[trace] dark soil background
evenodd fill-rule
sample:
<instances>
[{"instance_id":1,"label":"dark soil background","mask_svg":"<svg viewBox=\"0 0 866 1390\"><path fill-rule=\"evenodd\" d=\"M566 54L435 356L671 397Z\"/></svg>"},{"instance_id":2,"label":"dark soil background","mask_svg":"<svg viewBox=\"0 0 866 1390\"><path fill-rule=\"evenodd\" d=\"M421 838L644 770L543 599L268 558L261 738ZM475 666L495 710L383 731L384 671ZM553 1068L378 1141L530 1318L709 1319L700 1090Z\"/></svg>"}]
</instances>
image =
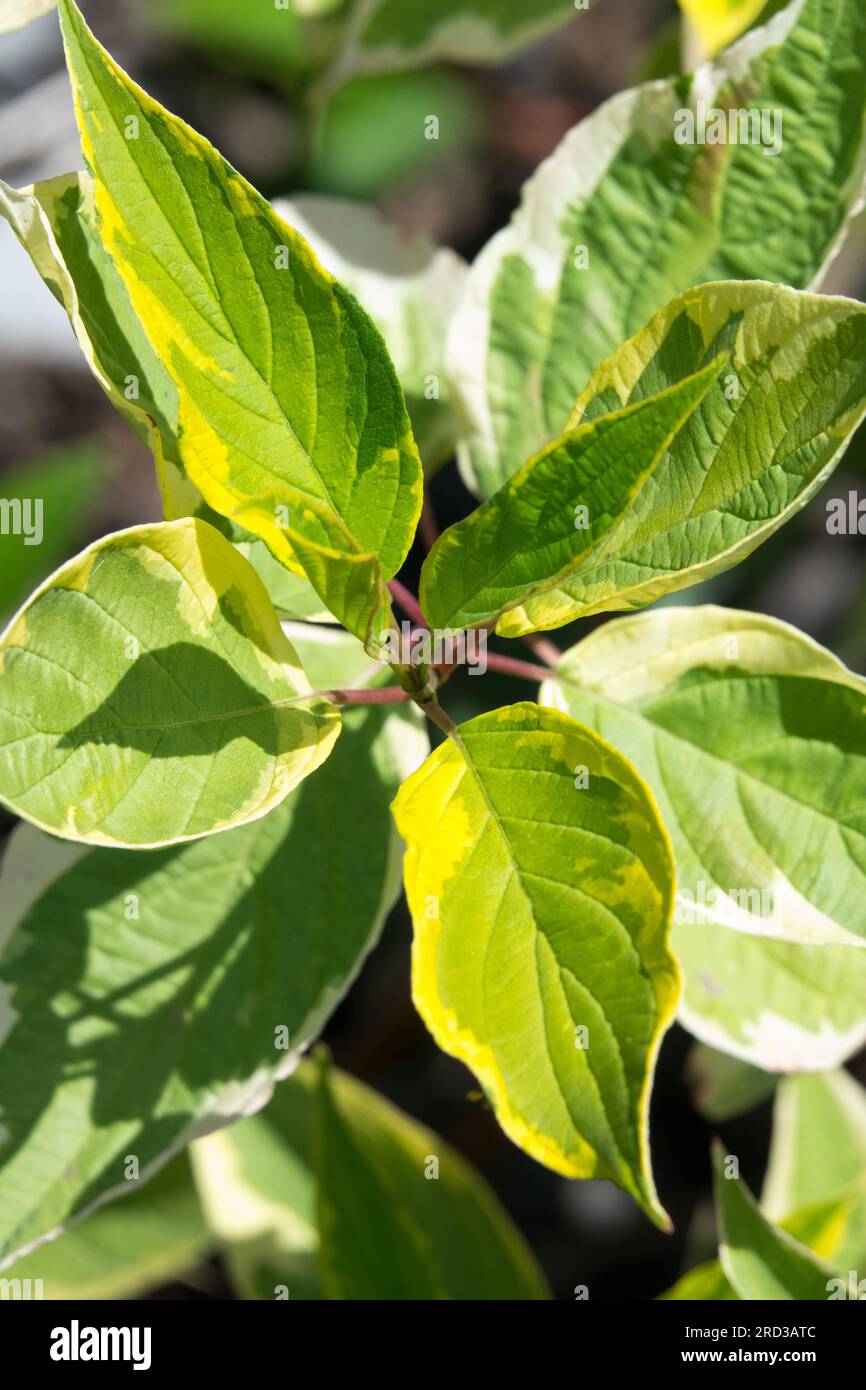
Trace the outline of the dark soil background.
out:
<instances>
[{"instance_id":1,"label":"dark soil background","mask_svg":"<svg viewBox=\"0 0 866 1390\"><path fill-rule=\"evenodd\" d=\"M222 0L91 0L84 12L117 58L159 99L207 135L268 197L311 189L373 199L401 225L427 233L471 258L512 213L523 181L572 126L608 96L640 79L676 70L676 8L664 0L598 0L595 8L512 64L493 71L450 67L355 83L339 98L314 158L306 156L307 132L297 104L298 58L256 41L254 6ZM713 1253L708 1127L694 1108L683 1069L692 1041L677 1027L662 1049L651 1116L654 1164L660 1196L677 1224L674 1237L662 1236L612 1184L567 1182L527 1158L504 1137L465 1068L438 1052L415 1013L409 997L409 919L401 904L357 983L324 1032L336 1061L445 1137L483 1172L531 1243L559 1298L573 1298L575 1285L588 1285L591 1298L651 1299L671 1284L686 1265ZM39 467L51 451L84 450L103 479L77 521L68 553L107 531L160 517L152 461L89 376L63 316L3 225L0 241L0 476ZM827 536L827 499L865 487L866 439L862 431L833 481L805 512L738 569L678 598L681 602L716 601L785 618L827 645L857 670L866 668L866 538ZM0 41L0 175L17 186L80 166L55 18L51 17ZM458 719L535 694L534 687L493 675L479 681L457 673L447 689L449 711ZM770 1132L770 1103L721 1128L750 1185L760 1186ZM866 227L862 218L824 288L861 297L866 284ZM441 525L457 520L474 505L451 465L434 480L431 497ZM216 1264L201 1272L196 1291L183 1284L157 1291L160 1298L231 1296ZM428 111L440 116L441 141L424 142L419 132ZM554 636L563 648L576 638L567 628ZM416 580L421 554L413 552L410 580ZM852 1065L866 1083L866 1056Z\"/></svg>"}]
</instances>

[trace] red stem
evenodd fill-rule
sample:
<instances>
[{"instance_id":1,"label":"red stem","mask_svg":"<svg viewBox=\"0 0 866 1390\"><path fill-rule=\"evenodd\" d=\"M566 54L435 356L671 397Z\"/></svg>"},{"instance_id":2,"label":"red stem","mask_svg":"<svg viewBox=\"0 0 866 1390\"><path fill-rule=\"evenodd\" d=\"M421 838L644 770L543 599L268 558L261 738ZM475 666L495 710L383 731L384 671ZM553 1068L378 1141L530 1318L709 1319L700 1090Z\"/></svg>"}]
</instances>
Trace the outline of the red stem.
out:
<instances>
[{"instance_id":1,"label":"red stem","mask_svg":"<svg viewBox=\"0 0 866 1390\"><path fill-rule=\"evenodd\" d=\"M408 692L397 686L381 687L380 688L332 690L313 692L316 697L327 699L338 705L368 705L397 704L410 701L412 697Z\"/></svg>"},{"instance_id":2,"label":"red stem","mask_svg":"<svg viewBox=\"0 0 866 1390\"><path fill-rule=\"evenodd\" d=\"M552 641L538 634L529 634L522 638L523 642L533 651L546 666L555 668L558 664L562 657L562 652Z\"/></svg>"},{"instance_id":3,"label":"red stem","mask_svg":"<svg viewBox=\"0 0 866 1390\"><path fill-rule=\"evenodd\" d=\"M418 601L412 593L396 579L391 579L388 584L389 591L399 605L409 617L426 629L428 624Z\"/></svg>"},{"instance_id":4,"label":"red stem","mask_svg":"<svg viewBox=\"0 0 866 1390\"><path fill-rule=\"evenodd\" d=\"M517 678L535 682L547 680L555 674L551 668L500 655L495 653L488 653L486 658L488 668Z\"/></svg>"},{"instance_id":5,"label":"red stem","mask_svg":"<svg viewBox=\"0 0 866 1390\"><path fill-rule=\"evenodd\" d=\"M424 703L420 706L428 716L446 736L452 737L458 734L458 727L438 702L434 699Z\"/></svg>"},{"instance_id":6,"label":"red stem","mask_svg":"<svg viewBox=\"0 0 866 1390\"><path fill-rule=\"evenodd\" d=\"M429 551L434 545L440 534L436 518L429 500L425 499L419 522L419 533L425 549Z\"/></svg>"}]
</instances>

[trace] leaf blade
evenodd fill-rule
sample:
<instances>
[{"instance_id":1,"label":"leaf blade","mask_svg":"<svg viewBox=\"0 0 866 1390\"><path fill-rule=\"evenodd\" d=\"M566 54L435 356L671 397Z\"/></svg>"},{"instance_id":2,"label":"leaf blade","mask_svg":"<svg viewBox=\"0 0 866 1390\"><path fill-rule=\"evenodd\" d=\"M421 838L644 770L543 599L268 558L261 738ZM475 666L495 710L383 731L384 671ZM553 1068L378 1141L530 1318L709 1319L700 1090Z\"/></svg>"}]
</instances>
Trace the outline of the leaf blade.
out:
<instances>
[{"instance_id":1,"label":"leaf blade","mask_svg":"<svg viewBox=\"0 0 866 1390\"><path fill-rule=\"evenodd\" d=\"M135 528L103 538L51 576L12 620L0 639L0 740L5 748L0 793L5 804L44 830L85 843L152 848L222 831L266 814L327 757L339 731L339 712L325 700L308 698L309 688L259 579L249 565L220 534L204 522L192 519Z\"/></svg>"},{"instance_id":2,"label":"leaf blade","mask_svg":"<svg viewBox=\"0 0 866 1390\"><path fill-rule=\"evenodd\" d=\"M679 0L680 7L700 37L705 54L711 56L737 38L759 18L766 5L766 0Z\"/></svg>"},{"instance_id":3,"label":"leaf blade","mask_svg":"<svg viewBox=\"0 0 866 1390\"><path fill-rule=\"evenodd\" d=\"M859 1189L859 1194L845 1224L843 1238L821 1254L833 1260L840 1270L861 1269L866 1249L866 1093L848 1072L839 1071L808 1075L787 1076L780 1081L776 1097L771 1148L760 1202L769 1219L785 1224L792 1212L839 1200Z\"/></svg>"},{"instance_id":4,"label":"leaf blade","mask_svg":"<svg viewBox=\"0 0 866 1390\"><path fill-rule=\"evenodd\" d=\"M866 310L856 301L812 295L760 283L724 282L701 286L675 298L638 334L596 369L572 412L571 426L665 387L702 358L726 346L733 356L723 392L712 392L685 423L637 500L610 563L603 560L586 581L583 614L635 608L719 573L740 562L807 503L831 475L866 413Z\"/></svg>"},{"instance_id":5,"label":"leaf blade","mask_svg":"<svg viewBox=\"0 0 866 1390\"><path fill-rule=\"evenodd\" d=\"M425 756L418 722L399 712L368 708L349 711L335 755L267 817L221 836L150 853L86 848L43 836L29 826L18 827L0 865L0 986L4 1023L0 1077L0 1262L14 1258L126 1190L125 1156L136 1155L143 1184L176 1149L261 1107L277 1079L290 1073L354 980L399 892L400 848L390 822L389 803L401 780ZM130 1077L137 1081L136 1104L128 1105Z\"/></svg>"},{"instance_id":6,"label":"leaf blade","mask_svg":"<svg viewBox=\"0 0 866 1390\"><path fill-rule=\"evenodd\" d=\"M72 0L60 0L61 20L85 158L93 171L98 232L112 257L147 336L179 389L178 449L186 473L213 509L265 540L273 554L290 568L306 571L334 614L373 647L387 621L383 608L384 581L396 572L409 549L421 506L421 466L399 385L380 335L355 299L324 272L310 248L204 140L135 86L90 34Z\"/></svg>"},{"instance_id":7,"label":"leaf blade","mask_svg":"<svg viewBox=\"0 0 866 1390\"><path fill-rule=\"evenodd\" d=\"M410 67L448 59L466 62L494 63L502 60L575 16L574 0L484 0L436 0L417 0L410 10L396 0L361 0L350 20L329 81L335 85L352 75Z\"/></svg>"},{"instance_id":8,"label":"leaf blade","mask_svg":"<svg viewBox=\"0 0 866 1390\"><path fill-rule=\"evenodd\" d=\"M445 629L495 625L499 635L514 637L563 625L583 613L583 573L592 573L610 552L616 553L618 534L680 429L715 385L727 359L722 355L691 377L658 394L575 428L524 465L488 502L440 536L425 561L421 579L421 604L434 627ZM573 498L586 511L586 524L579 527Z\"/></svg>"},{"instance_id":9,"label":"leaf blade","mask_svg":"<svg viewBox=\"0 0 866 1390\"><path fill-rule=\"evenodd\" d=\"M469 268L450 248L436 247L425 236L409 235L385 219L372 205L348 199L318 195L304 195L274 202L274 210L310 243L326 270L348 288L368 311L385 339L402 387L427 477L453 453L458 433L444 371L444 349L447 328Z\"/></svg>"},{"instance_id":10,"label":"leaf blade","mask_svg":"<svg viewBox=\"0 0 866 1390\"><path fill-rule=\"evenodd\" d=\"M752 1300L826 1300L834 1271L793 1237L773 1226L763 1215L742 1179L725 1177L725 1153L718 1142L714 1146L714 1184L720 1227L720 1261L726 1276L741 1298Z\"/></svg>"},{"instance_id":11,"label":"leaf blade","mask_svg":"<svg viewBox=\"0 0 866 1390\"><path fill-rule=\"evenodd\" d=\"M213 1242L202 1215L192 1183L188 1158L179 1154L144 1187L138 1188L129 1182L130 1191L109 1208L100 1209L79 1226L5 1268L4 1278L40 1280L47 1300L135 1299L157 1286L181 1278L207 1257Z\"/></svg>"},{"instance_id":12,"label":"leaf blade","mask_svg":"<svg viewBox=\"0 0 866 1390\"><path fill-rule=\"evenodd\" d=\"M313 1137L320 1236L319 1264L326 1294L335 1299L545 1299L550 1293L530 1251L483 1179L447 1143L350 1077L331 1070L321 1062ZM437 1162L437 1179L429 1178L431 1159Z\"/></svg>"},{"instance_id":13,"label":"leaf blade","mask_svg":"<svg viewBox=\"0 0 866 1390\"><path fill-rule=\"evenodd\" d=\"M674 296L703 281L758 278L804 289L814 286L839 246L866 184L866 17L858 0L798 0L687 81L652 82L613 98L568 135L526 186L519 212L477 257L450 333L448 367L465 431L459 459L467 485L487 498L529 457L563 430L575 400L593 369ZM676 142L678 112L697 114L698 100L710 109L781 112L783 143L779 156L766 159L760 146L739 143L714 146Z\"/></svg>"},{"instance_id":14,"label":"leaf blade","mask_svg":"<svg viewBox=\"0 0 866 1390\"><path fill-rule=\"evenodd\" d=\"M414 924L413 999L439 1046L466 1063L484 1085L507 1135L535 1159L571 1177L606 1176L625 1187L657 1224L666 1224L653 1187L646 1136L647 1102L657 1048L676 1007L680 979L666 939L673 888L669 844L648 791L620 755L578 724L532 705L520 704L464 724L403 787L393 806L397 825L408 846L403 875ZM610 973L580 944L594 933L608 945ZM586 765L589 786L576 790L574 764ZM545 1057L544 1073L526 1068L526 1056ZM633 1022L627 1037L619 1032L625 1011ZM632 891L628 912L620 896L627 881ZM508 790L509 767L517 783L516 794Z\"/></svg>"},{"instance_id":15,"label":"leaf blade","mask_svg":"<svg viewBox=\"0 0 866 1390\"><path fill-rule=\"evenodd\" d=\"M861 729L866 683L815 642L779 620L709 605L692 608L664 608L610 622L567 653L542 697L586 721L621 747L655 789L677 850L680 887L708 922L719 922L748 933L807 946L861 946L863 926L850 903L860 899L862 870L857 792L864 749ZM833 795L826 796L804 771L817 757ZM731 889L758 890L758 897L731 898ZM727 818L722 835L715 817L721 803ZM769 745L778 736L777 758Z\"/></svg>"}]
</instances>

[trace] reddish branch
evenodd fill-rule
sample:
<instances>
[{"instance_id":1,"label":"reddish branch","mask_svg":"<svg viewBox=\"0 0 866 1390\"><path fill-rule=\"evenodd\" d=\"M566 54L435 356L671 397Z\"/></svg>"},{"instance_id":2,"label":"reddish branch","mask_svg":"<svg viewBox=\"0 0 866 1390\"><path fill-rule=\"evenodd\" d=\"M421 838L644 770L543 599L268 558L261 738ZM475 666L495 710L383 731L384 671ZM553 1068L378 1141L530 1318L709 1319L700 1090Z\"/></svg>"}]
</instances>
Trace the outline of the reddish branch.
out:
<instances>
[{"instance_id":1,"label":"reddish branch","mask_svg":"<svg viewBox=\"0 0 866 1390\"><path fill-rule=\"evenodd\" d=\"M434 513L429 501L425 499L419 522L419 533L425 549L429 551L435 543L439 536L439 527Z\"/></svg>"},{"instance_id":2,"label":"reddish branch","mask_svg":"<svg viewBox=\"0 0 866 1390\"><path fill-rule=\"evenodd\" d=\"M546 666L555 669L562 657L562 652L552 641L537 634L530 634L521 638L524 642Z\"/></svg>"},{"instance_id":3,"label":"reddish branch","mask_svg":"<svg viewBox=\"0 0 866 1390\"><path fill-rule=\"evenodd\" d=\"M418 601L412 593L396 579L391 579L388 584L389 591L398 604L409 617L426 629L428 624Z\"/></svg>"},{"instance_id":4,"label":"reddish branch","mask_svg":"<svg viewBox=\"0 0 866 1390\"><path fill-rule=\"evenodd\" d=\"M433 722L448 735L456 734L457 727L436 699L418 699L418 693L397 686L376 688L335 690L316 692L319 696L339 705L389 705L406 703L415 699ZM491 670L535 683L545 680L552 676L562 654L553 643L541 637L532 635L523 639L545 664L537 664L489 652L486 656L487 667ZM417 598L395 578L387 584L392 596L407 615L425 631L429 629ZM442 685L455 668L453 664L435 668L435 685Z\"/></svg>"},{"instance_id":5,"label":"reddish branch","mask_svg":"<svg viewBox=\"0 0 866 1390\"><path fill-rule=\"evenodd\" d=\"M534 682L548 680L554 673L550 667L535 664L489 652L486 658L488 668L498 672Z\"/></svg>"},{"instance_id":6,"label":"reddish branch","mask_svg":"<svg viewBox=\"0 0 866 1390\"><path fill-rule=\"evenodd\" d=\"M427 701L420 706L430 719L449 737L454 736L458 733L457 725L435 699Z\"/></svg>"},{"instance_id":7,"label":"reddish branch","mask_svg":"<svg viewBox=\"0 0 866 1390\"><path fill-rule=\"evenodd\" d=\"M314 691L315 696L326 699L337 705L368 705L397 704L410 701L413 697L408 692L396 686L378 688Z\"/></svg>"}]
</instances>

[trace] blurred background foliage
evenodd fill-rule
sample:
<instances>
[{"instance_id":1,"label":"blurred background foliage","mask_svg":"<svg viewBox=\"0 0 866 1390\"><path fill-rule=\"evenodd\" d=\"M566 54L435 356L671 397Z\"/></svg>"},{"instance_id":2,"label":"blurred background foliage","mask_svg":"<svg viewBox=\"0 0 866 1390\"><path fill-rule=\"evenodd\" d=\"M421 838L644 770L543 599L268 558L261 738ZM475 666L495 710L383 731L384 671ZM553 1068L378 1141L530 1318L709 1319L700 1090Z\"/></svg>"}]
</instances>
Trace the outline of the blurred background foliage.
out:
<instances>
[{"instance_id":1,"label":"blurred background foliage","mask_svg":"<svg viewBox=\"0 0 866 1390\"><path fill-rule=\"evenodd\" d=\"M202 131L269 199L310 191L370 200L407 233L422 233L471 259L512 213L524 181L570 128L608 97L635 82L676 72L683 51L681 19L673 0L605 0L501 67L481 68L453 64L354 80L330 93L322 82L347 0L309 0L285 16L285 42L275 50L271 16L234 0L92 0L82 8L110 51L158 100ZM412 1008L409 992L410 920L403 904L392 913L381 942L324 1035L337 1063L446 1139L484 1175L532 1246L556 1297L573 1298L575 1285L588 1285L591 1299L657 1297L688 1267L715 1254L709 1143L716 1131L741 1158L745 1180L758 1192L770 1141L773 1080L729 1060L718 1065L675 1026L660 1058L652 1115L654 1165L660 1194L677 1226L673 1238L655 1231L626 1195L609 1184L567 1182L533 1162L506 1140L464 1068L438 1051ZM151 459L91 378L63 314L3 223L0 227L0 490L4 496L42 496L50 522L39 548L4 536L0 572L0 612L5 617L62 560L104 533L161 516ZM52 1248L52 1280L66 1294L198 1298L256 1296L257 1262L219 1254L189 1185L188 1158L180 1157L143 1191L90 1220L76 1249ZM831 482L801 514L734 571L674 597L677 603L717 602L790 620L861 672L866 668L866 537L827 534L827 502L866 488L866 431L862 430ZM0 39L0 177L17 187L81 166L56 18L50 15ZM448 686L448 710L458 720L536 693L532 687L492 674L481 681L458 672ZM866 288L866 219L862 214L822 288L863 299ZM432 481L432 503L441 526L451 524L475 505L450 465ZM729 1085L755 1103L745 1116L725 1098ZM121 1253L137 1243L142 1258L131 1270ZM439 139L424 139L425 120L438 118ZM415 548L406 574L416 581L422 552ZM565 649L578 635L565 628L554 639ZM850 1068L866 1084L866 1056Z\"/></svg>"}]
</instances>

